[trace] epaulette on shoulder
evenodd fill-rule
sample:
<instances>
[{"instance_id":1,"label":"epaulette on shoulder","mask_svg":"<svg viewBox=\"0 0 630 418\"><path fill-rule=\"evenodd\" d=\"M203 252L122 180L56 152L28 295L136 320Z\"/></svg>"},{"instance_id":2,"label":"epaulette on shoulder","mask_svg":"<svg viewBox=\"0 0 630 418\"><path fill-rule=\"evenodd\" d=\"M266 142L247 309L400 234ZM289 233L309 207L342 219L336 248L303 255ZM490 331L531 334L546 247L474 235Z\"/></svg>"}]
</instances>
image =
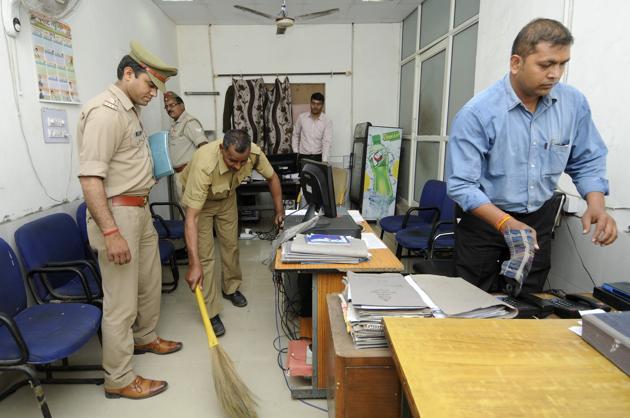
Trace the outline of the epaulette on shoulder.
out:
<instances>
[{"instance_id":1,"label":"epaulette on shoulder","mask_svg":"<svg viewBox=\"0 0 630 418\"><path fill-rule=\"evenodd\" d=\"M118 104L114 98L107 98L103 103L103 105L109 108L114 110L118 110Z\"/></svg>"}]
</instances>

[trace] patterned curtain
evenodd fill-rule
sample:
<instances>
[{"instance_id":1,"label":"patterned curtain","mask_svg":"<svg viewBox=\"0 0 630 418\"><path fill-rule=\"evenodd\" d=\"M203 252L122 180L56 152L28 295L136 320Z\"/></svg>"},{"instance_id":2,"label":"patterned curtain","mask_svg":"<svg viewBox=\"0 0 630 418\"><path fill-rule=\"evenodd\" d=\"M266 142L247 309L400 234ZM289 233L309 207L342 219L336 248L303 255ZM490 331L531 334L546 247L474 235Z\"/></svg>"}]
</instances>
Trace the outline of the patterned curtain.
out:
<instances>
[{"instance_id":1,"label":"patterned curtain","mask_svg":"<svg viewBox=\"0 0 630 418\"><path fill-rule=\"evenodd\" d=\"M292 99L289 79L286 76L283 82L276 78L273 89L267 92L267 102L265 110L265 131L266 135L265 139L267 144L266 153L270 155L277 154L284 154L292 152L291 143L291 137L293 128L291 107Z\"/></svg>"},{"instance_id":2,"label":"patterned curtain","mask_svg":"<svg viewBox=\"0 0 630 418\"><path fill-rule=\"evenodd\" d=\"M250 80L233 79L232 84L234 88L234 105L233 120L235 129L242 129L248 132L253 142L260 146L264 151L266 148L264 141L264 109L266 97L266 91L263 79Z\"/></svg>"}]
</instances>

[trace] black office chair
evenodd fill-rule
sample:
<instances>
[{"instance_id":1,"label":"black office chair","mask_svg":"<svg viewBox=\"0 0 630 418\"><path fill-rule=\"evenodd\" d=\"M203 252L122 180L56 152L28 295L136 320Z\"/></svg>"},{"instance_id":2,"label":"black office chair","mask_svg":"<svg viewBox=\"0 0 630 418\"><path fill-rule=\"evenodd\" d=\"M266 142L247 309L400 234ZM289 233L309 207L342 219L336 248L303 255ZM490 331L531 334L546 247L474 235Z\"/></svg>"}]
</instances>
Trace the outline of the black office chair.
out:
<instances>
[{"instance_id":1,"label":"black office chair","mask_svg":"<svg viewBox=\"0 0 630 418\"><path fill-rule=\"evenodd\" d=\"M426 258L432 257L434 250L439 249L451 251L454 247L454 237L453 233L455 225L455 202L444 194L440 203L439 208L436 212L438 216L435 222L429 225L413 226L403 228L396 233L396 241L397 243L396 254L398 258L402 258L403 249L407 249L409 254L418 254Z\"/></svg>"},{"instance_id":2,"label":"black office chair","mask_svg":"<svg viewBox=\"0 0 630 418\"><path fill-rule=\"evenodd\" d=\"M0 393L0 401L29 382L38 401L43 416L47 418L51 417L42 386L43 383L58 383L103 384L103 378L69 378L59 379L53 378L53 371L101 371L100 365L82 365L70 366L67 359L99 333L102 313L100 309L92 305L84 303L56 303L40 304L28 307L24 283L15 254L11 248L4 240L0 239L0 372L16 372L26 375L26 380L15 383ZM40 379L36 370L46 372L46 378ZM57 361L63 361L63 366L53 366Z\"/></svg>"},{"instance_id":3,"label":"black office chair","mask_svg":"<svg viewBox=\"0 0 630 418\"><path fill-rule=\"evenodd\" d=\"M171 202L154 202L149 205L151 213L154 219L154 225L160 237L164 237L170 239L184 239L184 229L185 215L183 209L179 204ZM160 206L166 206L174 208L177 210L182 220L176 219L165 219L155 212L155 208Z\"/></svg>"},{"instance_id":4,"label":"black office chair","mask_svg":"<svg viewBox=\"0 0 630 418\"><path fill-rule=\"evenodd\" d=\"M438 180L427 180L422 189L418 207L410 207L404 215L395 215L383 217L378 221L381 228L380 238L382 239L385 232L396 234L399 231L408 227L430 227L439 219L439 214L440 206L446 193L446 183Z\"/></svg>"},{"instance_id":5,"label":"black office chair","mask_svg":"<svg viewBox=\"0 0 630 418\"><path fill-rule=\"evenodd\" d=\"M42 217L23 225L17 229L14 235L16 244L27 273L27 282L35 301L39 304L54 302L85 302L102 306L102 289L100 273L92 255L86 249L78 226L70 215L63 213L58 213Z\"/></svg>"}]
</instances>

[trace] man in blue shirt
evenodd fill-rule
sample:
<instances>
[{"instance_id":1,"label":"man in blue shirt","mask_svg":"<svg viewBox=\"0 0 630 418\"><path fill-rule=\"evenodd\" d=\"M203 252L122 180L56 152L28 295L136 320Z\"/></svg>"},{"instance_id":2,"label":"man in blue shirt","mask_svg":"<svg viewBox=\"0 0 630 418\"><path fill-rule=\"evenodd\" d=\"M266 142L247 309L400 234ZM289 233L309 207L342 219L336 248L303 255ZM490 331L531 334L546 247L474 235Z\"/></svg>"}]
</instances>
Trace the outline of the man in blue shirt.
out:
<instances>
[{"instance_id":1,"label":"man in blue shirt","mask_svg":"<svg viewBox=\"0 0 630 418\"><path fill-rule=\"evenodd\" d=\"M541 291L550 268L551 235L555 214L550 201L562 172L569 174L588 207L582 218L583 232L588 234L592 224L597 225L591 239L594 244L604 246L613 243L618 235L615 220L606 212L604 195L608 194L608 182L605 176L607 149L593 122L587 99L574 88L559 82L569 58L573 38L569 30L560 23L549 19L537 19L524 26L513 42L509 74L471 99L456 116L449 139L446 166L448 194L465 212L456 229L455 259L457 274L485 290L494 291L501 289L500 265L510 256L503 235L506 231L527 230L534 238L535 258L523 287L524 292Z\"/></svg>"}]
</instances>

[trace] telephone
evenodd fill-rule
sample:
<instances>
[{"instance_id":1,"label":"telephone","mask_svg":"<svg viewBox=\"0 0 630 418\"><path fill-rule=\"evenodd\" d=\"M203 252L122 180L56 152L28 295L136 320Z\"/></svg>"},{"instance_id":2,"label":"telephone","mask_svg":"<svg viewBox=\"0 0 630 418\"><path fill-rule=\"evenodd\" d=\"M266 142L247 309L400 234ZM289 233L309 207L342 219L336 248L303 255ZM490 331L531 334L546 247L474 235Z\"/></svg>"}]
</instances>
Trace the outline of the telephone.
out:
<instances>
[{"instance_id":1,"label":"telephone","mask_svg":"<svg viewBox=\"0 0 630 418\"><path fill-rule=\"evenodd\" d=\"M588 306L592 309L601 309L607 312L611 311L611 307L608 305L592 297L587 296L580 294L566 294L565 299L569 301L577 302Z\"/></svg>"},{"instance_id":2,"label":"telephone","mask_svg":"<svg viewBox=\"0 0 630 418\"><path fill-rule=\"evenodd\" d=\"M542 298L533 294L529 293L521 293L516 299L535 306L541 310L540 314L537 316L540 318L544 318L553 313L554 313L554 305L550 299Z\"/></svg>"},{"instance_id":3,"label":"telephone","mask_svg":"<svg viewBox=\"0 0 630 418\"><path fill-rule=\"evenodd\" d=\"M522 301L515 298L511 296L499 296L498 298L507 304L517 309L518 313L515 318L519 319L528 318L537 318L544 317L541 314L541 309L531 304Z\"/></svg>"}]
</instances>

